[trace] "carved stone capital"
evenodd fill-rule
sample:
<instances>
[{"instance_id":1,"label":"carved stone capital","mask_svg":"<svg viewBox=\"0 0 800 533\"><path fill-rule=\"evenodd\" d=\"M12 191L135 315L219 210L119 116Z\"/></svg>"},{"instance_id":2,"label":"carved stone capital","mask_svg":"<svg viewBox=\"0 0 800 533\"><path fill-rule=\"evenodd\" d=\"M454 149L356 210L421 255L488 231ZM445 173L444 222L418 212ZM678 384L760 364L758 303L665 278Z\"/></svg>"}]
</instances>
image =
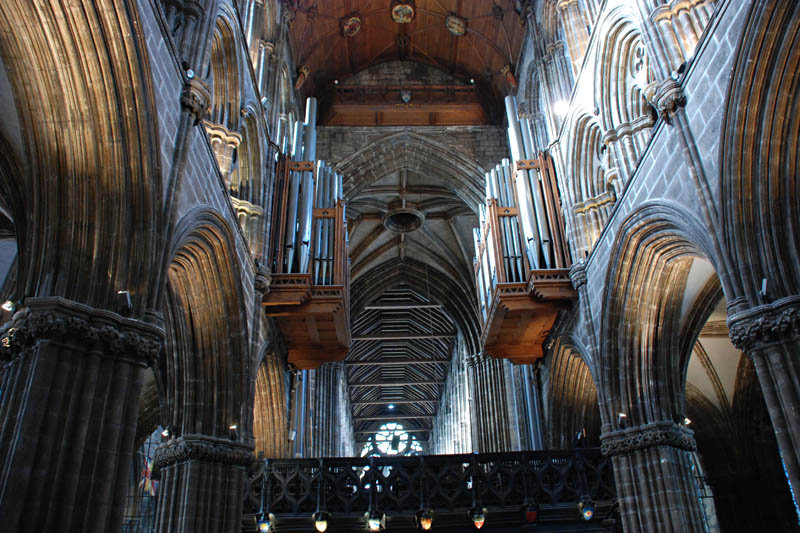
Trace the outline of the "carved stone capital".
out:
<instances>
[{"instance_id":1,"label":"carved stone capital","mask_svg":"<svg viewBox=\"0 0 800 533\"><path fill-rule=\"evenodd\" d=\"M196 125L205 116L211 97L208 87L202 82L196 79L190 79L184 85L180 100L182 108L188 110L194 118Z\"/></svg>"},{"instance_id":2,"label":"carved stone capital","mask_svg":"<svg viewBox=\"0 0 800 533\"><path fill-rule=\"evenodd\" d=\"M11 360L44 340L73 345L93 354L125 361L140 366L148 366L154 363L160 351L164 332L157 326L138 320L125 318L111 311L98 309L59 297L35 298L25 299L25 305L0 331L0 359Z\"/></svg>"},{"instance_id":3,"label":"carved stone capital","mask_svg":"<svg viewBox=\"0 0 800 533\"><path fill-rule=\"evenodd\" d=\"M646 425L607 433L601 436L601 452L606 456L610 457L629 454L633 452L660 446L667 446L689 451L696 451L696 442L693 436L693 432L687 428L675 424L671 422L657 422Z\"/></svg>"},{"instance_id":4,"label":"carved stone capital","mask_svg":"<svg viewBox=\"0 0 800 533\"><path fill-rule=\"evenodd\" d=\"M671 124L672 118L678 109L686 105L686 96L682 88L678 82L670 78L658 85L655 91L654 98L654 102L661 117L669 124Z\"/></svg>"},{"instance_id":5,"label":"carved stone capital","mask_svg":"<svg viewBox=\"0 0 800 533\"><path fill-rule=\"evenodd\" d=\"M731 341L737 347L749 355L752 351L800 337L800 296L795 295L753 308L730 316L727 321Z\"/></svg>"},{"instance_id":6,"label":"carved stone capital","mask_svg":"<svg viewBox=\"0 0 800 533\"><path fill-rule=\"evenodd\" d=\"M582 260L572 264L569 270L569 276L572 284L575 289L578 290L587 284L587 277L585 268L585 264Z\"/></svg>"},{"instance_id":7,"label":"carved stone capital","mask_svg":"<svg viewBox=\"0 0 800 533\"><path fill-rule=\"evenodd\" d=\"M161 469L183 463L193 461L239 466L250 468L257 462L257 458L253 455L253 448L243 443L204 435L186 434L162 444L155 450L154 465Z\"/></svg>"}]
</instances>

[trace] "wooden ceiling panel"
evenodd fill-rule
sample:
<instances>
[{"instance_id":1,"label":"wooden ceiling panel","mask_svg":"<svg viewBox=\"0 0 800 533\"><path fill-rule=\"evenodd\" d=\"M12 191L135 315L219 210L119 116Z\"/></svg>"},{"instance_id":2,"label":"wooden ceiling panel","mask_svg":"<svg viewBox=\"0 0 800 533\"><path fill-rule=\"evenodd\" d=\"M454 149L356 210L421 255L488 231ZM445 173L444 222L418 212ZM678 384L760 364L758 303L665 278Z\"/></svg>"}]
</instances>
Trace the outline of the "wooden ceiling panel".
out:
<instances>
[{"instance_id":1,"label":"wooden ceiling panel","mask_svg":"<svg viewBox=\"0 0 800 533\"><path fill-rule=\"evenodd\" d=\"M331 88L334 80L345 78L372 66L386 61L407 60L426 63L465 82L472 79L490 93L497 104L509 89L502 69L508 64L515 71L514 61L517 57L524 37L524 18L517 10L517 3L513 0L416 0L416 17L411 23L399 24L392 20L390 10L391 0L282 0L287 2L293 14L291 33L292 52L298 69L306 68L310 73L301 87L301 96L322 95ZM457 37L449 31L444 21L453 14L467 23L465 33ZM358 17L360 24L358 32L349 37L344 30L344 21L351 17Z\"/></svg>"}]
</instances>

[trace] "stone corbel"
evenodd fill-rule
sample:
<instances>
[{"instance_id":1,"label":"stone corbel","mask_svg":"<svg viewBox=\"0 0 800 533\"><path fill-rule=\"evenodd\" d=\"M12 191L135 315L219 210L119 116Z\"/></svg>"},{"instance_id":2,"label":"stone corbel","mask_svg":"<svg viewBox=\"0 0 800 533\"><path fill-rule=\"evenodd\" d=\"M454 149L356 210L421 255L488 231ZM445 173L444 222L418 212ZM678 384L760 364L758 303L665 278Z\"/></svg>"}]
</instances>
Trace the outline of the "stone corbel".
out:
<instances>
[{"instance_id":1,"label":"stone corbel","mask_svg":"<svg viewBox=\"0 0 800 533\"><path fill-rule=\"evenodd\" d=\"M188 79L184 85L180 100L182 108L188 110L194 118L194 125L198 124L203 118L207 111L211 97L209 90L206 84L199 80L195 79Z\"/></svg>"},{"instance_id":2,"label":"stone corbel","mask_svg":"<svg viewBox=\"0 0 800 533\"><path fill-rule=\"evenodd\" d=\"M654 97L659 115L664 119L667 124L672 124L672 118L678 110L686 105L686 96L682 88L678 82L670 78L662 82L656 89Z\"/></svg>"},{"instance_id":3,"label":"stone corbel","mask_svg":"<svg viewBox=\"0 0 800 533\"><path fill-rule=\"evenodd\" d=\"M272 279L271 272L269 268L256 259L255 264L254 289L263 296L269 293Z\"/></svg>"}]
</instances>

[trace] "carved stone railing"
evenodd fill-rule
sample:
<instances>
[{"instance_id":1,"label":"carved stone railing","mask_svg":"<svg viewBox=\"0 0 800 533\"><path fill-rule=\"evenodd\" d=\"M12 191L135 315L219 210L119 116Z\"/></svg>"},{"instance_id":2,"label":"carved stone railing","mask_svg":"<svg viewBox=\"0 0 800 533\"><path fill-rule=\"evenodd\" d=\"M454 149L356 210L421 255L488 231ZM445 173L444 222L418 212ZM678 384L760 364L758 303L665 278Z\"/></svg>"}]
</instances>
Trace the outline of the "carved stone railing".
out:
<instances>
[{"instance_id":1,"label":"carved stone railing","mask_svg":"<svg viewBox=\"0 0 800 533\"><path fill-rule=\"evenodd\" d=\"M263 460L258 471L251 479L251 489L245 504L245 513L257 514L259 510L276 515L279 524L300 526L300 520L308 520L318 508L330 514L333 521L344 522L362 518L370 506L396 523L413 516L423 506L431 509L439 516L466 517L470 507L485 507L490 517L513 516L519 521L521 507L536 504L540 520L570 521L579 519L577 504L588 499L596 503L598 523L610 514L616 497L611 461L596 449L400 457Z\"/></svg>"}]
</instances>

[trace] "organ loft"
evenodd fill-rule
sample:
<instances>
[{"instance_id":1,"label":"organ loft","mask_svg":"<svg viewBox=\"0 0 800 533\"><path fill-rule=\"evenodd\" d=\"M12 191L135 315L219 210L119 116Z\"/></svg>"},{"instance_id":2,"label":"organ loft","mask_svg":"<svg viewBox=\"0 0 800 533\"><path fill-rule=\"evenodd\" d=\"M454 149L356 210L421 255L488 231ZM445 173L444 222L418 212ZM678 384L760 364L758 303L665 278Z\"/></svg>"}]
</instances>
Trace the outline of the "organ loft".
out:
<instances>
[{"instance_id":1,"label":"organ loft","mask_svg":"<svg viewBox=\"0 0 800 533\"><path fill-rule=\"evenodd\" d=\"M15 533L53 530L84 533L412 532L800 532L800 120L800 4L790 0L2 0L0 12L0 531Z\"/></svg>"}]
</instances>

